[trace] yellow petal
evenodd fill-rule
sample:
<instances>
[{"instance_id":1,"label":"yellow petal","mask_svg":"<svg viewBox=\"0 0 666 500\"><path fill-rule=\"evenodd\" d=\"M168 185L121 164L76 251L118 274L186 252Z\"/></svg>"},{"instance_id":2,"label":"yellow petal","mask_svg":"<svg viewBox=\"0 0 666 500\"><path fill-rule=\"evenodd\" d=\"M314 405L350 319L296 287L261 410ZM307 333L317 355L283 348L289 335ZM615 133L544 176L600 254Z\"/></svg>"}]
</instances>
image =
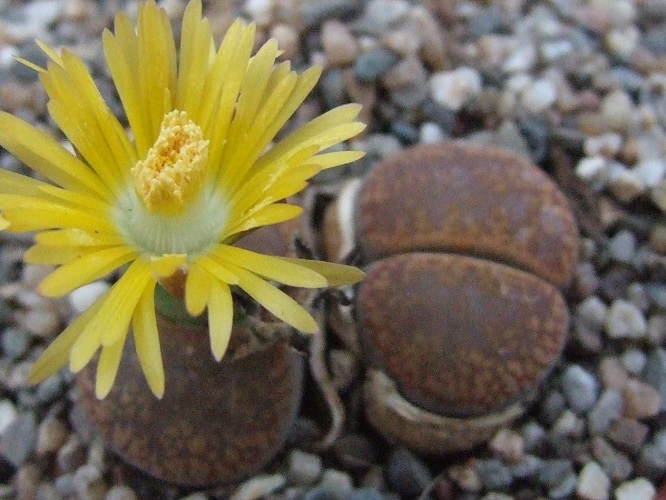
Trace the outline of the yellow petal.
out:
<instances>
[{"instance_id":1,"label":"yellow petal","mask_svg":"<svg viewBox=\"0 0 666 500\"><path fill-rule=\"evenodd\" d=\"M294 262L288 262L269 255L265 255L241 248L227 245L220 245L213 250L212 254L217 257L264 277L290 286L316 288L327 286L326 277Z\"/></svg>"},{"instance_id":2,"label":"yellow petal","mask_svg":"<svg viewBox=\"0 0 666 500\"><path fill-rule=\"evenodd\" d=\"M85 327L97 313L102 304L108 295L108 291L101 296L85 311L80 315L61 333L57 337L46 350L38 359L32 367L30 372L28 378L31 383L37 383L45 379L54 374L67 364L71 348Z\"/></svg>"},{"instance_id":3,"label":"yellow petal","mask_svg":"<svg viewBox=\"0 0 666 500\"><path fill-rule=\"evenodd\" d=\"M132 322L135 346L140 365L151 390L155 396L161 399L164 393L165 383L165 378L161 354L159 336L156 320L154 302L154 283L150 283L146 288L139 301L132 317Z\"/></svg>"},{"instance_id":4,"label":"yellow petal","mask_svg":"<svg viewBox=\"0 0 666 500\"><path fill-rule=\"evenodd\" d=\"M113 344L107 346L103 346L98 362L96 374L96 398L101 399L106 397L110 391L115 380L118 370L124 347L127 331Z\"/></svg>"},{"instance_id":5,"label":"yellow petal","mask_svg":"<svg viewBox=\"0 0 666 500\"><path fill-rule=\"evenodd\" d=\"M82 256L75 260L61 266L49 274L39 285L39 292L48 297L61 296L83 285L100 278L138 256L135 248L125 247L115 247L99 250L94 250L90 253Z\"/></svg>"},{"instance_id":6,"label":"yellow petal","mask_svg":"<svg viewBox=\"0 0 666 500\"><path fill-rule=\"evenodd\" d=\"M31 264L44 265L57 265L64 264L91 252L97 251L96 249L76 247L63 247L59 246L35 244L28 249L24 254L24 261Z\"/></svg>"},{"instance_id":7,"label":"yellow petal","mask_svg":"<svg viewBox=\"0 0 666 500\"><path fill-rule=\"evenodd\" d=\"M201 267L201 269L212 275L219 280L231 285L238 284L239 278L235 273L215 260L207 256L202 256L197 260L197 264Z\"/></svg>"},{"instance_id":8,"label":"yellow petal","mask_svg":"<svg viewBox=\"0 0 666 500\"><path fill-rule=\"evenodd\" d=\"M219 281L212 281L208 301L208 309L209 329L211 349L215 359L220 361L227 349L232 330L233 320L233 303L231 293L228 285Z\"/></svg>"},{"instance_id":9,"label":"yellow petal","mask_svg":"<svg viewBox=\"0 0 666 500\"><path fill-rule=\"evenodd\" d=\"M188 270L185 289L185 302L186 308L189 314L194 317L199 316L204 310L206 306L209 294L210 288L213 278L208 275L196 261L188 265Z\"/></svg>"},{"instance_id":10,"label":"yellow petal","mask_svg":"<svg viewBox=\"0 0 666 500\"><path fill-rule=\"evenodd\" d=\"M31 125L5 112L0 112L0 145L21 161L37 172L64 188L109 199L110 194L93 171L47 134L37 129Z\"/></svg>"},{"instance_id":11,"label":"yellow petal","mask_svg":"<svg viewBox=\"0 0 666 500\"><path fill-rule=\"evenodd\" d=\"M102 233L98 231L92 233L75 228L59 229L47 231L43 231L35 235L35 241L43 245L60 246L90 246L119 245L123 244L123 240L119 235L115 234Z\"/></svg>"},{"instance_id":12,"label":"yellow petal","mask_svg":"<svg viewBox=\"0 0 666 500\"><path fill-rule=\"evenodd\" d=\"M365 275L363 271L355 267L323 261L302 259L283 257L276 257L277 259L296 264L310 269L322 275L327 279L329 287L333 287L354 284L361 280Z\"/></svg>"},{"instance_id":13,"label":"yellow petal","mask_svg":"<svg viewBox=\"0 0 666 500\"><path fill-rule=\"evenodd\" d=\"M10 223L0 215L0 230L2 230L7 229L10 225Z\"/></svg>"},{"instance_id":14,"label":"yellow petal","mask_svg":"<svg viewBox=\"0 0 666 500\"><path fill-rule=\"evenodd\" d=\"M302 207L294 205L280 203L270 205L252 214L248 217L240 220L238 225L230 226L225 234L225 237L259 227L261 226L283 222L294 218L298 216L302 213Z\"/></svg>"},{"instance_id":15,"label":"yellow petal","mask_svg":"<svg viewBox=\"0 0 666 500\"><path fill-rule=\"evenodd\" d=\"M352 150L350 151L340 151L318 154L320 155L315 156L312 162L321 167L322 170L347 164L351 163L360 159L365 156L365 152Z\"/></svg>"},{"instance_id":16,"label":"yellow petal","mask_svg":"<svg viewBox=\"0 0 666 500\"><path fill-rule=\"evenodd\" d=\"M315 333L319 331L319 327L314 319L310 314L293 299L277 288L250 272L228 263L231 270L240 277L238 285L243 290L272 314L301 331L305 333Z\"/></svg>"},{"instance_id":17,"label":"yellow petal","mask_svg":"<svg viewBox=\"0 0 666 500\"><path fill-rule=\"evenodd\" d=\"M187 254L169 254L156 257L151 257L150 260L151 273L158 278L171 276L177 269L185 264L187 260Z\"/></svg>"}]
</instances>

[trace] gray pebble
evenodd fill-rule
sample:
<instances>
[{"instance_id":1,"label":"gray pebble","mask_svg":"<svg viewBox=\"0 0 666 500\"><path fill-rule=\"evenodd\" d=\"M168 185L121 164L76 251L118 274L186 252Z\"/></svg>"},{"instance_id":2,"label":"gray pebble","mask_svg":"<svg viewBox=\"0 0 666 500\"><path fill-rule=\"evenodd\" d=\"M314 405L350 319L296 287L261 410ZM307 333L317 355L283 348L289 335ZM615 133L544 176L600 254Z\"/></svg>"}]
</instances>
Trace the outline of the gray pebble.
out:
<instances>
[{"instance_id":1,"label":"gray pebble","mask_svg":"<svg viewBox=\"0 0 666 500\"><path fill-rule=\"evenodd\" d=\"M548 460L544 460L538 474L538 481L549 490L557 487L567 480L568 477L574 474L573 465L569 460L561 459L552 459Z\"/></svg>"},{"instance_id":2,"label":"gray pebble","mask_svg":"<svg viewBox=\"0 0 666 500\"><path fill-rule=\"evenodd\" d=\"M338 500L342 500L347 497L353 488L353 482L351 476L345 472L333 469L325 469L318 487L325 491L332 493L334 498Z\"/></svg>"},{"instance_id":3,"label":"gray pebble","mask_svg":"<svg viewBox=\"0 0 666 500\"><path fill-rule=\"evenodd\" d=\"M31 412L24 412L18 414L14 420L5 430L0 439L0 454L11 464L17 468L24 464L32 452L35 442L37 429L35 415Z\"/></svg>"},{"instance_id":4,"label":"gray pebble","mask_svg":"<svg viewBox=\"0 0 666 500\"><path fill-rule=\"evenodd\" d=\"M666 410L666 351L662 348L655 348L648 354L644 375L645 381L657 390L661 398L661 411Z\"/></svg>"},{"instance_id":5,"label":"gray pebble","mask_svg":"<svg viewBox=\"0 0 666 500\"><path fill-rule=\"evenodd\" d=\"M356 489L350 492L346 497L347 500L384 500L384 496L381 492L374 488L367 487L365 488Z\"/></svg>"},{"instance_id":6,"label":"gray pebble","mask_svg":"<svg viewBox=\"0 0 666 500\"><path fill-rule=\"evenodd\" d=\"M503 461L496 459L489 459L485 460L479 460L477 463L477 470L480 478L485 488L489 490L506 490L512 483L513 479L509 468L505 465Z\"/></svg>"},{"instance_id":7,"label":"gray pebble","mask_svg":"<svg viewBox=\"0 0 666 500\"><path fill-rule=\"evenodd\" d=\"M59 419L52 417L48 417L39 424L37 436L35 451L38 455L44 455L57 452L68 438L69 432L66 425Z\"/></svg>"},{"instance_id":8,"label":"gray pebble","mask_svg":"<svg viewBox=\"0 0 666 500\"><path fill-rule=\"evenodd\" d=\"M573 471L565 476L559 484L553 487L548 490L548 497L555 500L564 499L570 498L574 492L576 487L577 481L577 477Z\"/></svg>"},{"instance_id":9,"label":"gray pebble","mask_svg":"<svg viewBox=\"0 0 666 500\"><path fill-rule=\"evenodd\" d=\"M596 404L588 414L588 429L591 434L601 434L606 432L610 427L613 422L618 420L622 417L624 404L622 395L620 391L616 389L606 389L601 395Z\"/></svg>"},{"instance_id":10,"label":"gray pebble","mask_svg":"<svg viewBox=\"0 0 666 500\"><path fill-rule=\"evenodd\" d=\"M408 497L420 495L428 485L432 479L432 475L426 466L416 455L404 448L396 448L390 455L387 461L386 472L389 485L399 494Z\"/></svg>"},{"instance_id":11,"label":"gray pebble","mask_svg":"<svg viewBox=\"0 0 666 500\"><path fill-rule=\"evenodd\" d=\"M2 399L0 402L0 436L4 433L7 428L16 418L18 414L17 410L13 402L8 399Z\"/></svg>"},{"instance_id":12,"label":"gray pebble","mask_svg":"<svg viewBox=\"0 0 666 500\"><path fill-rule=\"evenodd\" d=\"M592 295L587 298L576 307L576 317L590 330L598 332L602 330L605 323L605 319L608 312L608 308L604 302L600 298L595 295Z\"/></svg>"},{"instance_id":13,"label":"gray pebble","mask_svg":"<svg viewBox=\"0 0 666 500\"><path fill-rule=\"evenodd\" d=\"M540 415L547 425L551 425L555 423L561 414L566 408L567 402L563 394L556 390L552 390L547 395L540 408Z\"/></svg>"},{"instance_id":14,"label":"gray pebble","mask_svg":"<svg viewBox=\"0 0 666 500\"><path fill-rule=\"evenodd\" d=\"M519 463L509 466L510 473L514 479L521 480L529 479L535 477L539 472L543 465L541 459L534 455L525 455L522 461Z\"/></svg>"},{"instance_id":15,"label":"gray pebble","mask_svg":"<svg viewBox=\"0 0 666 500\"><path fill-rule=\"evenodd\" d=\"M522 426L521 433L523 439L525 450L529 453L535 452L538 448L542 446L545 441L547 434L544 428L535 421L531 421Z\"/></svg>"},{"instance_id":16,"label":"gray pebble","mask_svg":"<svg viewBox=\"0 0 666 500\"><path fill-rule=\"evenodd\" d=\"M598 383L595 377L590 373L578 365L570 365L565 371L562 376L561 385L563 393L570 408L575 412L579 414L585 413L593 407L597 399L598 391Z\"/></svg>"},{"instance_id":17,"label":"gray pebble","mask_svg":"<svg viewBox=\"0 0 666 500\"><path fill-rule=\"evenodd\" d=\"M633 375L640 375L646 366L647 360L646 354L641 350L637 348L633 348L625 350L621 356L622 363L627 370L627 372Z\"/></svg>"},{"instance_id":18,"label":"gray pebble","mask_svg":"<svg viewBox=\"0 0 666 500\"><path fill-rule=\"evenodd\" d=\"M86 464L82 466L74 473L73 482L74 488L78 496L82 500L103 500L107 492L107 487L103 479L101 471L95 466Z\"/></svg>"},{"instance_id":19,"label":"gray pebble","mask_svg":"<svg viewBox=\"0 0 666 500\"><path fill-rule=\"evenodd\" d=\"M646 444L640 451L636 467L636 472L642 476L655 480L659 480L666 475L666 453L655 444Z\"/></svg>"},{"instance_id":20,"label":"gray pebble","mask_svg":"<svg viewBox=\"0 0 666 500\"><path fill-rule=\"evenodd\" d=\"M636 339L642 338L646 334L647 328L647 322L642 312L635 305L628 301L621 299L617 299L612 302L606 321L606 332L611 339L623 339L627 338Z\"/></svg>"},{"instance_id":21,"label":"gray pebble","mask_svg":"<svg viewBox=\"0 0 666 500\"><path fill-rule=\"evenodd\" d=\"M72 472L85 462L86 454L86 449L84 445L80 440L76 433L72 433L67 441L58 451L56 461L61 471L66 472Z\"/></svg>"},{"instance_id":22,"label":"gray pebble","mask_svg":"<svg viewBox=\"0 0 666 500\"><path fill-rule=\"evenodd\" d=\"M28 332L22 329L10 327L6 329L2 332L2 340L1 345L4 355L14 360L21 358L28 350L30 343L31 337Z\"/></svg>"},{"instance_id":23,"label":"gray pebble","mask_svg":"<svg viewBox=\"0 0 666 500\"><path fill-rule=\"evenodd\" d=\"M362 434L346 434L339 438L333 446L333 452L337 460L344 466L351 469L367 468L376 462L378 457L378 453L376 447L368 437Z\"/></svg>"},{"instance_id":24,"label":"gray pebble","mask_svg":"<svg viewBox=\"0 0 666 500\"><path fill-rule=\"evenodd\" d=\"M619 485L615 491L615 500L654 500L656 493L656 488L651 482L644 478L638 478L625 482Z\"/></svg>"},{"instance_id":25,"label":"gray pebble","mask_svg":"<svg viewBox=\"0 0 666 500\"><path fill-rule=\"evenodd\" d=\"M281 474L273 474L271 475L258 475L249 479L240 485L238 487L230 497L230 500L255 500L266 497L284 486L288 480Z\"/></svg>"},{"instance_id":26,"label":"gray pebble","mask_svg":"<svg viewBox=\"0 0 666 500\"><path fill-rule=\"evenodd\" d=\"M320 456L298 450L292 450L289 455L288 460L289 464L287 474L288 481L292 484L301 485L309 485L315 483L321 475L322 471L322 461Z\"/></svg>"},{"instance_id":27,"label":"gray pebble","mask_svg":"<svg viewBox=\"0 0 666 500\"><path fill-rule=\"evenodd\" d=\"M608 248L611 258L622 263L631 263L635 257L636 253L637 243L636 237L633 232L625 230L621 230L610 239Z\"/></svg>"},{"instance_id":28,"label":"gray pebble","mask_svg":"<svg viewBox=\"0 0 666 500\"><path fill-rule=\"evenodd\" d=\"M383 75L400 61L400 56L396 53L390 50L383 48L372 49L359 55L354 64L354 75L357 80L363 83L370 83Z\"/></svg>"},{"instance_id":29,"label":"gray pebble","mask_svg":"<svg viewBox=\"0 0 666 500\"><path fill-rule=\"evenodd\" d=\"M138 497L134 490L128 486L120 484L114 486L109 489L104 500L138 500Z\"/></svg>"},{"instance_id":30,"label":"gray pebble","mask_svg":"<svg viewBox=\"0 0 666 500\"><path fill-rule=\"evenodd\" d=\"M637 454L640 450L647 437L649 430L648 426L633 419L624 418L614 422L606 434L609 441L615 445L621 450L632 455Z\"/></svg>"},{"instance_id":31,"label":"gray pebble","mask_svg":"<svg viewBox=\"0 0 666 500\"><path fill-rule=\"evenodd\" d=\"M627 479L633 471L633 466L631 460L625 455L614 448L604 439L600 437L593 437L591 450L593 455L612 481L622 481Z\"/></svg>"},{"instance_id":32,"label":"gray pebble","mask_svg":"<svg viewBox=\"0 0 666 500\"><path fill-rule=\"evenodd\" d=\"M357 0L323 0L321 1L304 3L299 7L301 17L306 26L311 26L319 24L326 19L332 18L341 19L347 18L358 13L361 7L362 3Z\"/></svg>"}]
</instances>

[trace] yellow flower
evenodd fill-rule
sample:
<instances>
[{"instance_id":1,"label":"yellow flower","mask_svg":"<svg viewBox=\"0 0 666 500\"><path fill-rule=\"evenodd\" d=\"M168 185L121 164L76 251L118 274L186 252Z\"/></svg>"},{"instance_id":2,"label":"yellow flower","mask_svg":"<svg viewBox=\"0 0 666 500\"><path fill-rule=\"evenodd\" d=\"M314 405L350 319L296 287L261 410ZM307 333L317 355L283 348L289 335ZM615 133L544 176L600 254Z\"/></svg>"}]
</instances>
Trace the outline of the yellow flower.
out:
<instances>
[{"instance_id":1,"label":"yellow flower","mask_svg":"<svg viewBox=\"0 0 666 500\"><path fill-rule=\"evenodd\" d=\"M277 317L304 332L316 332L317 324L307 311L266 280L302 287L334 286L358 281L363 274L355 268L317 261L267 256L230 245L246 232L261 226L282 222L298 215L302 209L282 201L306 187L308 179L321 170L352 162L363 155L356 151L321 152L359 133L365 126L356 120L359 105L340 106L307 123L274 145L272 140L316 84L321 70L315 66L297 75L286 61L276 65L279 49L271 39L252 56L255 27L236 20L217 49L207 19L202 18L201 0L191 1L184 14L179 57L167 15L152 0L139 6L136 30L125 14L115 16L115 35L107 30L103 36L104 54L131 128L132 140L108 108L83 63L67 49L60 54L41 44L49 59L46 69L34 65L49 98L48 111L79 153L76 157L45 133L7 113L0 112L0 145L55 185L0 169L0 227L13 231L37 231L34 245L25 253L26 262L59 266L42 281L38 289L46 296L61 296L122 266L129 265L120 279L57 337L33 367L30 377L34 383L51 375L68 363L74 373L82 369L100 349L96 382L97 397L102 398L111 390L131 322L137 354L148 383L156 397L164 394L164 376L154 305L155 283L177 272L186 271L185 305L189 315L198 316L207 308L212 353L218 361L224 355L231 333L233 310L230 286L238 286Z\"/></svg>"}]
</instances>

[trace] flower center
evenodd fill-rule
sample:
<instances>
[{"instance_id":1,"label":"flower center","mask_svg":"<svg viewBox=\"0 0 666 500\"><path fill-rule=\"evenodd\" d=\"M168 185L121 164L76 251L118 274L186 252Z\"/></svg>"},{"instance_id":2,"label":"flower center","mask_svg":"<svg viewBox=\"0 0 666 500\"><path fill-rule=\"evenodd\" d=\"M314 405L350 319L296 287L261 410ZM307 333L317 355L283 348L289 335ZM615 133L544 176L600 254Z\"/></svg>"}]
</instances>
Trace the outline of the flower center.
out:
<instances>
[{"instance_id":1,"label":"flower center","mask_svg":"<svg viewBox=\"0 0 666 500\"><path fill-rule=\"evenodd\" d=\"M178 213L185 205L200 189L203 183L208 154L209 141L204 139L201 128L189 119L185 111L174 110L165 115L161 125L159 136L148 152L145 159L139 161L131 170L136 192L149 212Z\"/></svg>"}]
</instances>

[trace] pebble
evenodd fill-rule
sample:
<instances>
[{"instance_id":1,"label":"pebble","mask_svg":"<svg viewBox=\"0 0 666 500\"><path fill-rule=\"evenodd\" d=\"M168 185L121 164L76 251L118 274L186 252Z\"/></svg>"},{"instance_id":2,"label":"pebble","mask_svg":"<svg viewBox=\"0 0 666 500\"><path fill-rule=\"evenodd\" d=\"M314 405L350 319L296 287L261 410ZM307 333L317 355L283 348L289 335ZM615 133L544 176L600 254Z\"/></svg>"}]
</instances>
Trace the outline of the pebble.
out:
<instances>
[{"instance_id":1,"label":"pebble","mask_svg":"<svg viewBox=\"0 0 666 500\"><path fill-rule=\"evenodd\" d=\"M650 342L651 345L660 345L666 338L666 315L658 314L652 314L648 319L647 334L647 338Z\"/></svg>"},{"instance_id":2,"label":"pebble","mask_svg":"<svg viewBox=\"0 0 666 500\"><path fill-rule=\"evenodd\" d=\"M521 95L521 102L530 112L535 114L542 113L553 105L557 98L557 90L554 84L550 81L546 79L538 79L530 84Z\"/></svg>"},{"instance_id":3,"label":"pebble","mask_svg":"<svg viewBox=\"0 0 666 500\"><path fill-rule=\"evenodd\" d=\"M655 416L660 410L662 403L661 397L658 391L654 388L646 383L634 378L630 378L625 386L623 393L624 403L624 415L628 418L633 418L639 420L649 418Z\"/></svg>"},{"instance_id":4,"label":"pebble","mask_svg":"<svg viewBox=\"0 0 666 500\"><path fill-rule=\"evenodd\" d=\"M78 497L82 500L104 500L108 489L103 479L101 471L95 466L86 464L77 469L73 477L73 485Z\"/></svg>"},{"instance_id":5,"label":"pebble","mask_svg":"<svg viewBox=\"0 0 666 500\"><path fill-rule=\"evenodd\" d=\"M579 365L574 364L567 367L562 376L561 383L562 390L568 404L571 409L578 414L583 414L589 411L594 405L597 399L598 393L598 383L595 377Z\"/></svg>"},{"instance_id":6,"label":"pebble","mask_svg":"<svg viewBox=\"0 0 666 500\"><path fill-rule=\"evenodd\" d=\"M426 466L416 455L404 448L397 448L392 451L387 460L386 471L388 483L397 493L406 497L418 496L422 493L432 480L433 476Z\"/></svg>"},{"instance_id":7,"label":"pebble","mask_svg":"<svg viewBox=\"0 0 666 500\"><path fill-rule=\"evenodd\" d=\"M632 115L634 111L634 105L629 95L622 90L616 90L607 94L602 100L600 107L600 112L602 117L611 129L618 132L625 132L631 123Z\"/></svg>"},{"instance_id":8,"label":"pebble","mask_svg":"<svg viewBox=\"0 0 666 500\"><path fill-rule=\"evenodd\" d=\"M359 55L356 60L354 66L354 76L359 82L368 84L374 81L383 75L399 62L400 56L394 51L380 47L365 52Z\"/></svg>"},{"instance_id":9,"label":"pebble","mask_svg":"<svg viewBox=\"0 0 666 500\"><path fill-rule=\"evenodd\" d=\"M357 41L345 24L337 20L328 20L322 25L321 40L324 51L328 61L333 66L345 66L351 64L356 58L359 50Z\"/></svg>"},{"instance_id":10,"label":"pebble","mask_svg":"<svg viewBox=\"0 0 666 500\"><path fill-rule=\"evenodd\" d=\"M635 172L624 165L614 161L608 163L607 178L607 184L609 189L618 199L624 203L629 203L643 193L645 189L638 176Z\"/></svg>"},{"instance_id":11,"label":"pebble","mask_svg":"<svg viewBox=\"0 0 666 500\"><path fill-rule=\"evenodd\" d=\"M109 284L103 281L96 281L78 288L74 290L68 295L68 299L74 313L78 315L82 313L86 310L103 294L109 290L110 286Z\"/></svg>"},{"instance_id":12,"label":"pebble","mask_svg":"<svg viewBox=\"0 0 666 500\"><path fill-rule=\"evenodd\" d=\"M16 500L31 500L36 498L40 480L42 473L36 465L32 463L27 463L18 470L14 479L14 485L16 496Z\"/></svg>"},{"instance_id":13,"label":"pebble","mask_svg":"<svg viewBox=\"0 0 666 500\"><path fill-rule=\"evenodd\" d=\"M622 391L628 379L628 372L618 357L608 356L603 358L599 364L599 375L604 387L617 390Z\"/></svg>"},{"instance_id":14,"label":"pebble","mask_svg":"<svg viewBox=\"0 0 666 500\"><path fill-rule=\"evenodd\" d=\"M566 436L574 438L582 436L585 427L584 420L579 417L569 409L566 409L560 416L551 429L551 434L556 437Z\"/></svg>"},{"instance_id":15,"label":"pebble","mask_svg":"<svg viewBox=\"0 0 666 500\"><path fill-rule=\"evenodd\" d=\"M353 482L351 476L345 472L334 469L326 469L323 474L319 484L319 488L332 494L337 499L344 500L353 488Z\"/></svg>"},{"instance_id":16,"label":"pebble","mask_svg":"<svg viewBox=\"0 0 666 500\"><path fill-rule=\"evenodd\" d=\"M86 454L86 448L76 433L72 433L64 445L57 451L56 462L61 471L66 472L73 472L85 462Z\"/></svg>"},{"instance_id":17,"label":"pebble","mask_svg":"<svg viewBox=\"0 0 666 500\"><path fill-rule=\"evenodd\" d=\"M611 258L619 262L626 263L631 263L635 257L637 246L637 240L634 233L626 230L621 230L609 240L608 250Z\"/></svg>"},{"instance_id":18,"label":"pebble","mask_svg":"<svg viewBox=\"0 0 666 500\"><path fill-rule=\"evenodd\" d=\"M653 500L656 494L656 490L653 484L645 478L637 478L630 481L626 481L618 486L615 491L615 500Z\"/></svg>"},{"instance_id":19,"label":"pebble","mask_svg":"<svg viewBox=\"0 0 666 500\"><path fill-rule=\"evenodd\" d=\"M588 297L576 307L576 315L587 328L594 332L599 332L603 329L608 311L608 307L596 294Z\"/></svg>"},{"instance_id":20,"label":"pebble","mask_svg":"<svg viewBox=\"0 0 666 500\"><path fill-rule=\"evenodd\" d=\"M648 426L634 419L622 418L614 422L606 434L606 436L611 443L615 445L621 450L631 455L635 455L639 452L647 437L649 432Z\"/></svg>"},{"instance_id":21,"label":"pebble","mask_svg":"<svg viewBox=\"0 0 666 500\"><path fill-rule=\"evenodd\" d=\"M477 470L483 486L488 490L505 490L510 486L513 480L510 470L503 461L496 459L482 459L477 462Z\"/></svg>"},{"instance_id":22,"label":"pebble","mask_svg":"<svg viewBox=\"0 0 666 500\"><path fill-rule=\"evenodd\" d=\"M69 431L64 423L59 419L52 417L48 417L39 424L35 449L37 455L44 455L54 453L64 445L69 435Z\"/></svg>"},{"instance_id":23,"label":"pebble","mask_svg":"<svg viewBox=\"0 0 666 500\"><path fill-rule=\"evenodd\" d=\"M655 158L643 161L637 164L633 169L638 178L641 182L643 186L649 189L657 186L661 181L666 173L666 160Z\"/></svg>"},{"instance_id":24,"label":"pebble","mask_svg":"<svg viewBox=\"0 0 666 500\"><path fill-rule=\"evenodd\" d=\"M582 500L608 500L610 496L610 480L600 465L594 461L590 461L585 464L578 476L576 487L576 496Z\"/></svg>"},{"instance_id":25,"label":"pebble","mask_svg":"<svg viewBox=\"0 0 666 500\"><path fill-rule=\"evenodd\" d=\"M519 463L514 464L509 467L510 472L513 478L519 480L523 480L535 477L538 473L542 466L542 460L536 456L532 455L525 455L522 461Z\"/></svg>"},{"instance_id":26,"label":"pebble","mask_svg":"<svg viewBox=\"0 0 666 500\"><path fill-rule=\"evenodd\" d=\"M138 500L138 497L134 490L128 486L120 484L114 486L109 489L106 495L104 500Z\"/></svg>"},{"instance_id":27,"label":"pebble","mask_svg":"<svg viewBox=\"0 0 666 500\"><path fill-rule=\"evenodd\" d=\"M369 440L367 436L360 434L345 434L336 441L333 446L333 452L337 460L344 466L353 469L366 468L376 462L378 457L378 453L374 444Z\"/></svg>"},{"instance_id":28,"label":"pebble","mask_svg":"<svg viewBox=\"0 0 666 500\"><path fill-rule=\"evenodd\" d=\"M645 317L638 307L629 301L622 299L615 299L611 305L606 320L606 332L611 339L639 339L645 336L647 329L647 323Z\"/></svg>"},{"instance_id":29,"label":"pebble","mask_svg":"<svg viewBox=\"0 0 666 500\"><path fill-rule=\"evenodd\" d=\"M230 500L257 500L273 493L284 486L287 481L283 475L279 474L274 474L270 475L258 475L246 481L240 485L230 497Z\"/></svg>"},{"instance_id":30,"label":"pebble","mask_svg":"<svg viewBox=\"0 0 666 500\"><path fill-rule=\"evenodd\" d=\"M650 443L641 448L636 467L638 474L654 480L659 480L666 475L666 452L654 443Z\"/></svg>"},{"instance_id":31,"label":"pebble","mask_svg":"<svg viewBox=\"0 0 666 500\"><path fill-rule=\"evenodd\" d=\"M481 92L481 78L479 74L474 68L463 66L455 70L435 73L429 78L429 84L432 96L435 101L455 112L459 111L475 97Z\"/></svg>"},{"instance_id":32,"label":"pebble","mask_svg":"<svg viewBox=\"0 0 666 500\"><path fill-rule=\"evenodd\" d=\"M288 480L291 484L302 485L309 485L315 483L320 477L322 473L322 460L320 456L294 449L289 453L288 462L288 470L286 474Z\"/></svg>"},{"instance_id":33,"label":"pebble","mask_svg":"<svg viewBox=\"0 0 666 500\"><path fill-rule=\"evenodd\" d=\"M518 433L509 429L500 429L489 444L491 450L501 459L510 464L515 464L521 462L524 457L524 444L522 436Z\"/></svg>"},{"instance_id":34,"label":"pebble","mask_svg":"<svg viewBox=\"0 0 666 500\"><path fill-rule=\"evenodd\" d=\"M426 122L421 125L419 132L419 142L425 144L431 144L440 142L445 140L445 135L441 128L437 123L433 122Z\"/></svg>"},{"instance_id":35,"label":"pebble","mask_svg":"<svg viewBox=\"0 0 666 500\"><path fill-rule=\"evenodd\" d=\"M20 412L5 430L0 438L0 455L11 464L17 468L23 465L33 451L36 435L36 420L35 415L31 412Z\"/></svg>"},{"instance_id":36,"label":"pebble","mask_svg":"<svg viewBox=\"0 0 666 500\"><path fill-rule=\"evenodd\" d=\"M2 436L6 430L12 423L16 418L18 414L17 410L13 402L8 399L2 399L0 402L0 436Z\"/></svg>"},{"instance_id":37,"label":"pebble","mask_svg":"<svg viewBox=\"0 0 666 500\"><path fill-rule=\"evenodd\" d=\"M568 482L568 478L575 476L572 464L569 460L559 459L552 459L548 460L544 460L541 468L538 474L538 481L549 490L557 488L564 483Z\"/></svg>"},{"instance_id":38,"label":"pebble","mask_svg":"<svg viewBox=\"0 0 666 500\"><path fill-rule=\"evenodd\" d=\"M298 32L291 26L283 23L278 23L271 28L270 35L273 38L278 41L278 47L284 52L281 56L282 59L293 60L298 58L299 56L300 45Z\"/></svg>"},{"instance_id":39,"label":"pebble","mask_svg":"<svg viewBox=\"0 0 666 500\"><path fill-rule=\"evenodd\" d=\"M646 382L652 386L659 393L661 400L661 405L660 410L666 410L666 351L662 348L653 348L650 352L647 358L644 377Z\"/></svg>"},{"instance_id":40,"label":"pebble","mask_svg":"<svg viewBox=\"0 0 666 500\"><path fill-rule=\"evenodd\" d=\"M351 352L341 349L331 349L329 353L329 367L333 384L338 391L346 390L356 379L359 371L358 360Z\"/></svg>"},{"instance_id":41,"label":"pebble","mask_svg":"<svg viewBox=\"0 0 666 500\"><path fill-rule=\"evenodd\" d=\"M607 159L599 155L595 156L585 157L579 160L575 168L575 172L578 178L590 184L593 189L600 189L604 187L608 179L608 168Z\"/></svg>"},{"instance_id":42,"label":"pebble","mask_svg":"<svg viewBox=\"0 0 666 500\"><path fill-rule=\"evenodd\" d=\"M621 360L628 373L637 376L642 373L647 363L647 355L640 349L634 347L623 352L621 356Z\"/></svg>"},{"instance_id":43,"label":"pebble","mask_svg":"<svg viewBox=\"0 0 666 500\"><path fill-rule=\"evenodd\" d=\"M15 360L24 356L28 350L30 345L31 337L27 331L23 329L9 327L2 332L1 343L2 350L5 356Z\"/></svg>"},{"instance_id":44,"label":"pebble","mask_svg":"<svg viewBox=\"0 0 666 500\"><path fill-rule=\"evenodd\" d=\"M346 500L386 500L386 497L378 490L374 488L370 487L366 487L353 490L346 496Z\"/></svg>"},{"instance_id":45,"label":"pebble","mask_svg":"<svg viewBox=\"0 0 666 500\"><path fill-rule=\"evenodd\" d=\"M617 450L604 439L600 437L593 437L591 445L591 452L601 466L612 481L622 481L627 479L631 474L633 470L633 465L629 458L625 455Z\"/></svg>"},{"instance_id":46,"label":"pebble","mask_svg":"<svg viewBox=\"0 0 666 500\"><path fill-rule=\"evenodd\" d=\"M472 493L477 493L481 491L483 487L483 483L479 474L478 468L473 465L473 463L468 461L468 462L450 467L447 472L449 477L458 487L464 491Z\"/></svg>"}]
</instances>

